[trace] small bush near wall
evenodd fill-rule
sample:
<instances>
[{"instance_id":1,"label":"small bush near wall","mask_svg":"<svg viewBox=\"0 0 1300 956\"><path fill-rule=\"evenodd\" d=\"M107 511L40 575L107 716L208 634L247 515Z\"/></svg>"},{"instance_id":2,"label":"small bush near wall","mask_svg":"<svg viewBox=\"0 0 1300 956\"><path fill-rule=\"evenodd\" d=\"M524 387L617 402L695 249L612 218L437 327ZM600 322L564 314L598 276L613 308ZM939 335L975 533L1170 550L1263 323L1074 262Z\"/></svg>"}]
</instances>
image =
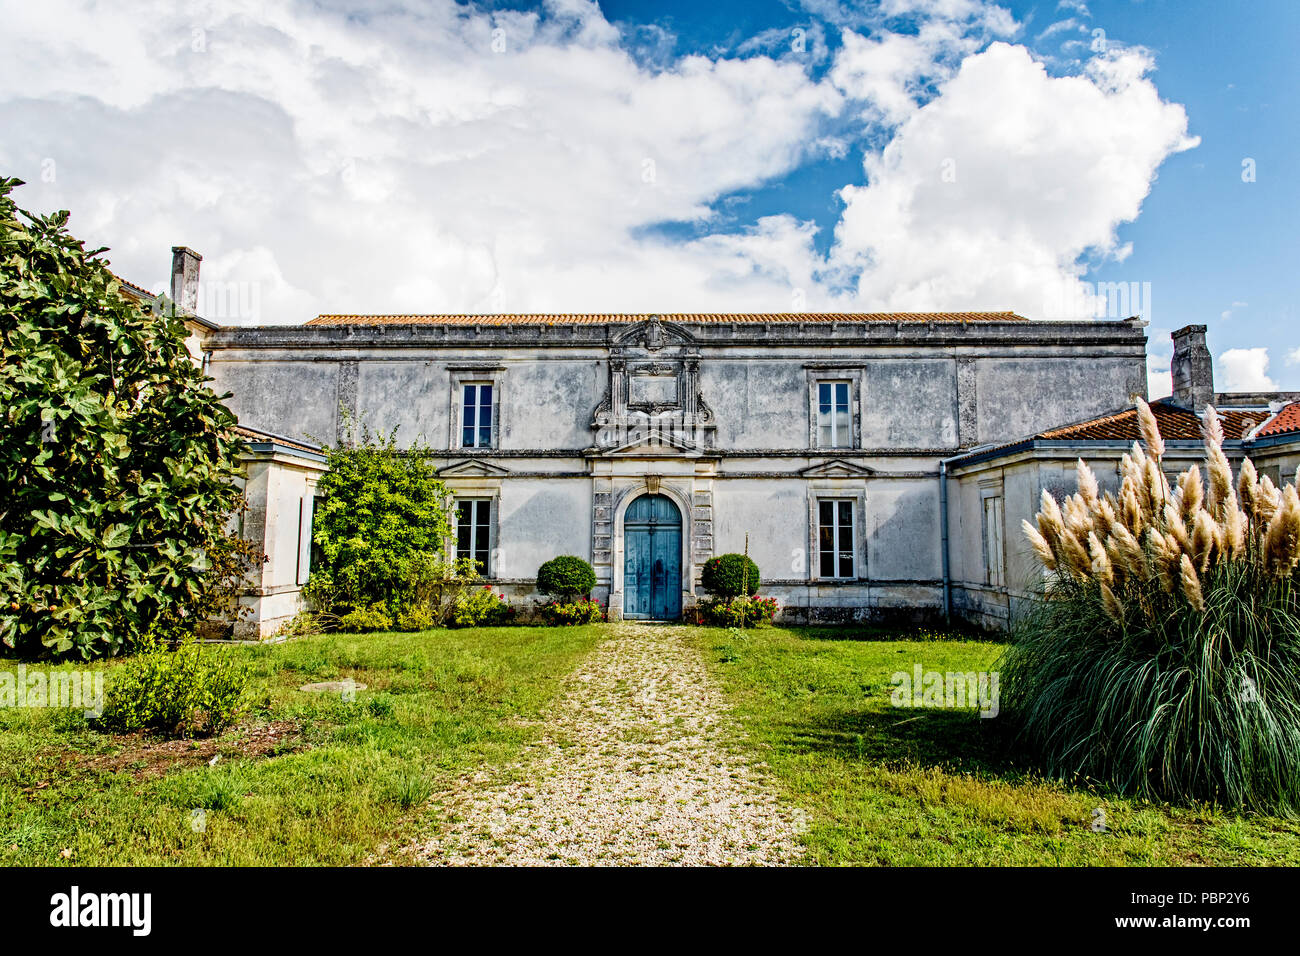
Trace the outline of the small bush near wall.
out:
<instances>
[{"instance_id":1,"label":"small bush near wall","mask_svg":"<svg viewBox=\"0 0 1300 956\"><path fill-rule=\"evenodd\" d=\"M541 593L563 598L587 597L597 584L596 572L588 562L575 556L565 555L550 559L540 567L537 574L537 590Z\"/></svg>"},{"instance_id":2,"label":"small bush near wall","mask_svg":"<svg viewBox=\"0 0 1300 956\"><path fill-rule=\"evenodd\" d=\"M189 642L172 651L159 644L133 658L116 671L108 692L100 725L105 729L123 732L153 730L171 736L203 736L221 732L238 720L245 710L245 689L249 675L249 665L238 663L227 648Z\"/></svg>"},{"instance_id":3,"label":"small bush near wall","mask_svg":"<svg viewBox=\"0 0 1300 956\"><path fill-rule=\"evenodd\" d=\"M555 626L591 624L606 620L606 609L600 602L586 598L571 602L549 602L541 607L540 616L544 623Z\"/></svg>"},{"instance_id":4,"label":"small bush near wall","mask_svg":"<svg viewBox=\"0 0 1300 956\"><path fill-rule=\"evenodd\" d=\"M393 620L383 605L377 603L366 607L360 607L342 616L339 620L339 629L346 632L360 633L374 631L386 631L393 628Z\"/></svg>"},{"instance_id":5,"label":"small bush near wall","mask_svg":"<svg viewBox=\"0 0 1300 956\"><path fill-rule=\"evenodd\" d=\"M485 584L480 588L468 589L458 594L454 600L449 624L456 627L495 626L507 623L513 619L515 610L506 600L504 595L496 593L489 584Z\"/></svg>"},{"instance_id":6,"label":"small bush near wall","mask_svg":"<svg viewBox=\"0 0 1300 956\"><path fill-rule=\"evenodd\" d=\"M700 602L697 606L697 617L699 622L710 626L729 627L753 627L772 622L779 608L776 598L767 598L754 595L725 598L713 598Z\"/></svg>"},{"instance_id":7,"label":"small bush near wall","mask_svg":"<svg viewBox=\"0 0 1300 956\"><path fill-rule=\"evenodd\" d=\"M752 595L758 591L760 583L760 574L758 566L747 555L732 553L712 558L703 565L701 580L702 586L711 594L721 597L732 597L745 594Z\"/></svg>"},{"instance_id":8,"label":"small bush near wall","mask_svg":"<svg viewBox=\"0 0 1300 956\"><path fill-rule=\"evenodd\" d=\"M405 609L399 616L395 624L395 629L399 631L408 632L422 631L436 628L439 622L428 607L416 605Z\"/></svg>"}]
</instances>

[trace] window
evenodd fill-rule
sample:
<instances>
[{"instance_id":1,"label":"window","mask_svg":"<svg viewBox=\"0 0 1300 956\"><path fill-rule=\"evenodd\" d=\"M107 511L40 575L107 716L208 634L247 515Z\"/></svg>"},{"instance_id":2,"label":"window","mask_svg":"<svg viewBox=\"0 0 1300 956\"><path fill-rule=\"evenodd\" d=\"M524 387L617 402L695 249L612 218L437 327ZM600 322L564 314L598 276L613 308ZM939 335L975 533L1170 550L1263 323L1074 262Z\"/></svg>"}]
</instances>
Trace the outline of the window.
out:
<instances>
[{"instance_id":1,"label":"window","mask_svg":"<svg viewBox=\"0 0 1300 956\"><path fill-rule=\"evenodd\" d=\"M491 499L463 499L458 502L457 517L457 535L456 556L458 560L465 559L474 560L481 575L490 577Z\"/></svg>"},{"instance_id":2,"label":"window","mask_svg":"<svg viewBox=\"0 0 1300 956\"><path fill-rule=\"evenodd\" d=\"M298 520L298 549L295 579L296 584L300 586L306 584L310 574L312 551L312 527L314 508L314 495L309 495L300 496Z\"/></svg>"},{"instance_id":3,"label":"window","mask_svg":"<svg viewBox=\"0 0 1300 956\"><path fill-rule=\"evenodd\" d=\"M1004 587L1005 574L1003 540L1003 499L999 496L989 496L983 498L984 513L983 517L985 570L986 583L995 587Z\"/></svg>"},{"instance_id":4,"label":"window","mask_svg":"<svg viewBox=\"0 0 1300 956\"><path fill-rule=\"evenodd\" d=\"M494 385L490 383L468 383L463 386L461 447L493 447L495 417L494 410Z\"/></svg>"},{"instance_id":5,"label":"window","mask_svg":"<svg viewBox=\"0 0 1300 956\"><path fill-rule=\"evenodd\" d=\"M832 448L851 448L853 443L851 400L851 381L822 381L817 384L817 424L818 446Z\"/></svg>"},{"instance_id":6,"label":"window","mask_svg":"<svg viewBox=\"0 0 1300 956\"><path fill-rule=\"evenodd\" d=\"M854 563L854 503L852 499L820 499L818 503L818 532L819 578L851 578L855 576Z\"/></svg>"}]
</instances>

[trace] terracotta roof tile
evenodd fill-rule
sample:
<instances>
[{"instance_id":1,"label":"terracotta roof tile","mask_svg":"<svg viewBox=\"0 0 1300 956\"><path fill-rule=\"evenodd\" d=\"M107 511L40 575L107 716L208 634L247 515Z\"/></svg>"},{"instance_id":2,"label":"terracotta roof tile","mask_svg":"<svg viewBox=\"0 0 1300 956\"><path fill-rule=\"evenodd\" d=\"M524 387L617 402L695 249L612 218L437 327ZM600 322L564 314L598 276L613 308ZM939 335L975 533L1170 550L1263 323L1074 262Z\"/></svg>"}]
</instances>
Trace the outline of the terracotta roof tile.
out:
<instances>
[{"instance_id":1,"label":"terracotta roof tile","mask_svg":"<svg viewBox=\"0 0 1300 956\"><path fill-rule=\"evenodd\" d=\"M545 325L589 325L635 323L649 319L652 313L512 313L508 314L411 314L389 315L323 314L309 321L307 325L456 325L460 326ZM1009 311L1001 312L896 312L874 313L656 313L665 322L687 324L788 324L801 323L822 324L840 322L898 322L915 323L938 322L960 323L973 322L1025 322L1025 318Z\"/></svg>"},{"instance_id":2,"label":"terracotta roof tile","mask_svg":"<svg viewBox=\"0 0 1300 956\"><path fill-rule=\"evenodd\" d=\"M1266 437L1300 431L1300 402L1294 402L1287 405L1257 433L1256 437Z\"/></svg>"},{"instance_id":3,"label":"terracotta roof tile","mask_svg":"<svg viewBox=\"0 0 1300 956\"><path fill-rule=\"evenodd\" d=\"M1039 440L1112 440L1135 441L1141 439L1136 408L1131 409L1039 433L1032 437ZM1162 437L1166 440L1200 440L1202 436L1200 417L1190 410L1158 400L1151 405ZM1218 409L1227 440L1238 440L1268 418L1268 412L1263 410Z\"/></svg>"}]
</instances>

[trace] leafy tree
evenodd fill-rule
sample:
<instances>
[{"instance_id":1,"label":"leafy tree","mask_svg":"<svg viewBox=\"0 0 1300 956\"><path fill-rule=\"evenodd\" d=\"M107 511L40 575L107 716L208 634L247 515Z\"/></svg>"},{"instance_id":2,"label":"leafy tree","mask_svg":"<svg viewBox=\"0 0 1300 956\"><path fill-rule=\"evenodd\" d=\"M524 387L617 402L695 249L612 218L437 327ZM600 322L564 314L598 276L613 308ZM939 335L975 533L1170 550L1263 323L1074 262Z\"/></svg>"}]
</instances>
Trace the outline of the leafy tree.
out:
<instances>
[{"instance_id":1,"label":"leafy tree","mask_svg":"<svg viewBox=\"0 0 1300 956\"><path fill-rule=\"evenodd\" d=\"M382 602L391 616L400 615L432 570L445 567L446 540L454 534L454 503L448 489L436 476L432 460L421 446L403 452L396 447L396 429L386 435L374 435L363 424L359 438L355 426L349 424L342 443L325 448L329 469L318 484L318 502L313 525L313 540L318 550L307 592L321 610L343 614Z\"/></svg>"},{"instance_id":2,"label":"leafy tree","mask_svg":"<svg viewBox=\"0 0 1300 956\"><path fill-rule=\"evenodd\" d=\"M245 569L244 554L226 533L243 496L235 484L240 444L233 430L235 421L186 351L186 326L171 308L148 310L123 294L100 249L89 252L67 232L68 212L41 217L19 210L9 195L21 180L0 179L0 415L4 416L0 460L0 640L23 653L90 658L129 650L146 634L182 630L211 610L215 597L228 596Z\"/></svg>"}]
</instances>

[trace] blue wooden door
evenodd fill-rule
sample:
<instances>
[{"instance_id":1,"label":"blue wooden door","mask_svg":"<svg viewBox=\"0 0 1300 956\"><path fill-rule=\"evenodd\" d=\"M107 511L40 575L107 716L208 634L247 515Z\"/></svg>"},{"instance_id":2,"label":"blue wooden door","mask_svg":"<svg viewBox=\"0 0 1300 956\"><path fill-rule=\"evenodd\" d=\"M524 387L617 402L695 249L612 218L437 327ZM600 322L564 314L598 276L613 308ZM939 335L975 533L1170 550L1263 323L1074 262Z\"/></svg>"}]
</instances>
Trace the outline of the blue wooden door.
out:
<instances>
[{"instance_id":1,"label":"blue wooden door","mask_svg":"<svg viewBox=\"0 0 1300 956\"><path fill-rule=\"evenodd\" d=\"M624 566L624 617L672 620L681 615L681 515L674 503L663 495L645 495L635 500L629 507L624 520L625 561Z\"/></svg>"}]
</instances>

